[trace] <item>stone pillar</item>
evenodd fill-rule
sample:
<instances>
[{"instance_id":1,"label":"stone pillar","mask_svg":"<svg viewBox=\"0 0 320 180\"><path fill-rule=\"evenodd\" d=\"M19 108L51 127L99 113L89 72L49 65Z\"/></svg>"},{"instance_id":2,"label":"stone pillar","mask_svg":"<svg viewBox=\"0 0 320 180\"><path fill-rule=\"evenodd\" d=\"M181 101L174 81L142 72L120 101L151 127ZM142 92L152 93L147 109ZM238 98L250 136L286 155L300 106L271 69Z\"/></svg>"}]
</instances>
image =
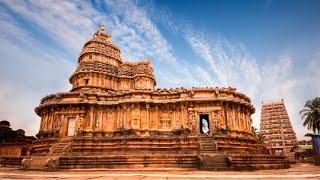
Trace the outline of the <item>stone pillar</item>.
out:
<instances>
[{"instance_id":1,"label":"stone pillar","mask_svg":"<svg viewBox=\"0 0 320 180\"><path fill-rule=\"evenodd\" d=\"M156 124L156 129L159 129L159 121L158 114L159 108L157 104L155 105L156 115L156 120L155 118Z\"/></svg>"},{"instance_id":2,"label":"stone pillar","mask_svg":"<svg viewBox=\"0 0 320 180\"><path fill-rule=\"evenodd\" d=\"M100 111L100 118L99 122L100 122L99 126L100 130L102 130L103 120L103 109L101 106Z\"/></svg>"},{"instance_id":3,"label":"stone pillar","mask_svg":"<svg viewBox=\"0 0 320 180\"><path fill-rule=\"evenodd\" d=\"M250 119L250 113L247 108L245 111L245 117L244 118L247 126L246 127L246 131L249 132L250 132L250 126L251 128Z\"/></svg>"},{"instance_id":4,"label":"stone pillar","mask_svg":"<svg viewBox=\"0 0 320 180\"><path fill-rule=\"evenodd\" d=\"M147 102L146 107L146 128L149 129L150 129L149 124L149 119L150 121L149 114L149 110L150 106Z\"/></svg>"},{"instance_id":5,"label":"stone pillar","mask_svg":"<svg viewBox=\"0 0 320 180\"><path fill-rule=\"evenodd\" d=\"M123 108L124 112L124 116L123 125L124 123L123 127L126 128L127 128L127 107L124 103Z\"/></svg>"},{"instance_id":6,"label":"stone pillar","mask_svg":"<svg viewBox=\"0 0 320 180\"><path fill-rule=\"evenodd\" d=\"M240 130L240 132L243 128L243 126L241 120L242 116L241 118L241 108L239 105L237 108L236 114L237 112L237 117L239 118L235 119L238 121L238 130Z\"/></svg>"},{"instance_id":7,"label":"stone pillar","mask_svg":"<svg viewBox=\"0 0 320 180\"><path fill-rule=\"evenodd\" d=\"M105 123L104 121L105 125L105 129L103 130L108 131L109 131L110 127L109 126L109 121L111 120L108 119L109 107L106 107L105 112Z\"/></svg>"},{"instance_id":8,"label":"stone pillar","mask_svg":"<svg viewBox=\"0 0 320 180\"><path fill-rule=\"evenodd\" d=\"M140 129L145 127L143 127L144 122L142 122L141 113L141 105L139 102L137 105L137 110L139 114L138 116L140 120L139 122L138 120L139 126Z\"/></svg>"},{"instance_id":9,"label":"stone pillar","mask_svg":"<svg viewBox=\"0 0 320 180\"><path fill-rule=\"evenodd\" d=\"M93 128L94 124L94 106L90 106L90 118L89 129L91 130L95 129Z\"/></svg>"},{"instance_id":10,"label":"stone pillar","mask_svg":"<svg viewBox=\"0 0 320 180\"><path fill-rule=\"evenodd\" d=\"M184 108L183 104L180 105L181 111L181 124L184 129L185 125L185 121L184 114L184 110L185 106Z\"/></svg>"},{"instance_id":11,"label":"stone pillar","mask_svg":"<svg viewBox=\"0 0 320 180\"><path fill-rule=\"evenodd\" d=\"M43 127L45 115L44 111L42 111L41 114L40 126L39 131L43 131Z\"/></svg>"},{"instance_id":12,"label":"stone pillar","mask_svg":"<svg viewBox=\"0 0 320 180\"><path fill-rule=\"evenodd\" d=\"M234 109L235 109L233 105L230 105L229 109L230 108L229 114L230 112L229 116L231 124L231 129L235 130L233 129L235 129L235 124Z\"/></svg>"},{"instance_id":13,"label":"stone pillar","mask_svg":"<svg viewBox=\"0 0 320 180\"><path fill-rule=\"evenodd\" d=\"M120 106L118 106L117 109L117 126L115 127L120 128L121 127L120 120Z\"/></svg>"},{"instance_id":14,"label":"stone pillar","mask_svg":"<svg viewBox=\"0 0 320 180\"><path fill-rule=\"evenodd\" d=\"M243 114L244 116L243 109L244 108L240 108L240 110L239 115L240 113L239 117L240 116L239 120L241 125L241 130L244 131L245 131L245 127L246 127L244 118Z\"/></svg>"},{"instance_id":15,"label":"stone pillar","mask_svg":"<svg viewBox=\"0 0 320 180\"><path fill-rule=\"evenodd\" d=\"M213 120L214 122L213 117L214 119L213 111L210 111L208 114L209 129L209 133L207 134L212 135L213 134L215 127L214 128L214 124Z\"/></svg>"},{"instance_id":16,"label":"stone pillar","mask_svg":"<svg viewBox=\"0 0 320 180\"><path fill-rule=\"evenodd\" d=\"M172 110L173 108L173 118L172 125L173 129L177 129L175 128L176 126L176 107L174 104Z\"/></svg>"},{"instance_id":17,"label":"stone pillar","mask_svg":"<svg viewBox=\"0 0 320 180\"><path fill-rule=\"evenodd\" d=\"M131 114L131 118L129 126L131 129L133 126L133 119ZM135 107L134 103L132 103L131 106L131 111L132 115L135 109L134 107Z\"/></svg>"},{"instance_id":18,"label":"stone pillar","mask_svg":"<svg viewBox=\"0 0 320 180\"><path fill-rule=\"evenodd\" d=\"M54 115L54 108L52 108L50 114L51 112L51 118L50 116L51 121L50 119L50 125L49 130L50 130L54 129L51 127L53 127Z\"/></svg>"},{"instance_id":19,"label":"stone pillar","mask_svg":"<svg viewBox=\"0 0 320 180\"><path fill-rule=\"evenodd\" d=\"M227 112L228 110L228 105L229 104L225 103L222 105L224 106L223 109L224 117L225 125L226 129L231 128L229 127L228 116Z\"/></svg>"},{"instance_id":20,"label":"stone pillar","mask_svg":"<svg viewBox=\"0 0 320 180\"><path fill-rule=\"evenodd\" d=\"M64 115L62 113L61 118L61 122L59 135L62 136L62 137L66 135L66 132L65 132L67 128L66 119Z\"/></svg>"}]
</instances>

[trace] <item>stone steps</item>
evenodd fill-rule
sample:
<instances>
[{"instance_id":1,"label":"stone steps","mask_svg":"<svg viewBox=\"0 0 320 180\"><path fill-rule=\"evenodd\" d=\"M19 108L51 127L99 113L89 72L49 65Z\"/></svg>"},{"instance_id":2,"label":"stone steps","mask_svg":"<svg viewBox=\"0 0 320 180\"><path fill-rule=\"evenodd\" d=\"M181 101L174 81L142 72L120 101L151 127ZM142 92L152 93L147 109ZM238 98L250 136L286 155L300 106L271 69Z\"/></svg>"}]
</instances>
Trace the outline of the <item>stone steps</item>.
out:
<instances>
[{"instance_id":1,"label":"stone steps","mask_svg":"<svg viewBox=\"0 0 320 180\"><path fill-rule=\"evenodd\" d=\"M24 157L20 156L21 157L1 157L0 160L0 164L1 166L10 167L19 167Z\"/></svg>"},{"instance_id":2,"label":"stone steps","mask_svg":"<svg viewBox=\"0 0 320 180\"><path fill-rule=\"evenodd\" d=\"M215 150L215 148L213 144L213 140L212 137L203 136L199 138L200 146L200 153L213 153Z\"/></svg>"},{"instance_id":3,"label":"stone steps","mask_svg":"<svg viewBox=\"0 0 320 180\"><path fill-rule=\"evenodd\" d=\"M230 168L230 167L225 156L221 155L209 154L211 155L205 155L201 157L201 160L199 169L206 170L229 170Z\"/></svg>"},{"instance_id":4,"label":"stone steps","mask_svg":"<svg viewBox=\"0 0 320 180\"><path fill-rule=\"evenodd\" d=\"M73 144L70 142L63 142L63 139L62 141L55 144L50 148L50 152L49 155L61 155L65 154L68 150L68 148Z\"/></svg>"},{"instance_id":5,"label":"stone steps","mask_svg":"<svg viewBox=\"0 0 320 180\"><path fill-rule=\"evenodd\" d=\"M275 156L269 155L267 156L259 154L255 154L257 155L231 155L231 160L230 164L232 168L237 170L250 169L264 169L283 168L288 168L290 167L289 163L285 160L285 157L281 156Z\"/></svg>"},{"instance_id":6,"label":"stone steps","mask_svg":"<svg viewBox=\"0 0 320 180\"><path fill-rule=\"evenodd\" d=\"M130 167L141 168L145 167L162 168L197 168L197 164L198 160L196 155L178 155L174 156L172 155L146 156L148 155L143 156L139 155L123 156L90 156L74 157L66 156L60 157L59 167L68 169L73 168L126 168Z\"/></svg>"}]
</instances>

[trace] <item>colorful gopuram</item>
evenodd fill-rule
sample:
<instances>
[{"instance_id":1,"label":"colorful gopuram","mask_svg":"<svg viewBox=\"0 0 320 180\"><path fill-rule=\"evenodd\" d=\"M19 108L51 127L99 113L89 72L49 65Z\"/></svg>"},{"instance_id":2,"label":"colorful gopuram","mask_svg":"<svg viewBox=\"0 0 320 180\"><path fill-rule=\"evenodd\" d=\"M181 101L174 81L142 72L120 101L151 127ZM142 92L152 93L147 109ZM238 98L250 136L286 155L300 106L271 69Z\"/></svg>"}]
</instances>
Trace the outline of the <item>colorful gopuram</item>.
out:
<instances>
[{"instance_id":1,"label":"colorful gopuram","mask_svg":"<svg viewBox=\"0 0 320 180\"><path fill-rule=\"evenodd\" d=\"M25 158L22 163L22 169L115 168L182 168L220 170L239 169L284 168L290 167L284 157L270 155L267 149L256 141L251 130L252 121L250 117L255 111L250 99L244 94L237 92L235 88L220 88L216 87L196 88L183 88L165 89L155 88L156 81L150 59L137 62L124 62L121 58L121 52L117 45L112 43L110 34L105 33L103 25L84 46L78 58L78 66L69 80L72 85L70 92L63 92L49 95L43 98L39 106L34 109L41 118L40 129L37 135L38 139L32 145L30 158Z\"/></svg>"},{"instance_id":2,"label":"colorful gopuram","mask_svg":"<svg viewBox=\"0 0 320 180\"><path fill-rule=\"evenodd\" d=\"M296 135L292 127L285 105L283 99L276 101L270 101L262 102L261 118L260 125L261 135L263 135L268 148L272 154L277 155L285 155L294 158L294 154L290 151L297 142Z\"/></svg>"}]
</instances>

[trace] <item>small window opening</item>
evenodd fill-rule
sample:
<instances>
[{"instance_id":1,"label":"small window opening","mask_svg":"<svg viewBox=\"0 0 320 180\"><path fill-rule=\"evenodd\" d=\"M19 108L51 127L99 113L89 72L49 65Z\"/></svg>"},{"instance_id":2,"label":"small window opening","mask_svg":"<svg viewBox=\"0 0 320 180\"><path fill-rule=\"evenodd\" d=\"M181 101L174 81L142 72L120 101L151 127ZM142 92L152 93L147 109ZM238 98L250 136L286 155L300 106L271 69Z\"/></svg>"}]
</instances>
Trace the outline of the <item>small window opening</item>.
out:
<instances>
[{"instance_id":1,"label":"small window opening","mask_svg":"<svg viewBox=\"0 0 320 180\"><path fill-rule=\"evenodd\" d=\"M85 85L89 85L89 79L84 79L85 81Z\"/></svg>"}]
</instances>

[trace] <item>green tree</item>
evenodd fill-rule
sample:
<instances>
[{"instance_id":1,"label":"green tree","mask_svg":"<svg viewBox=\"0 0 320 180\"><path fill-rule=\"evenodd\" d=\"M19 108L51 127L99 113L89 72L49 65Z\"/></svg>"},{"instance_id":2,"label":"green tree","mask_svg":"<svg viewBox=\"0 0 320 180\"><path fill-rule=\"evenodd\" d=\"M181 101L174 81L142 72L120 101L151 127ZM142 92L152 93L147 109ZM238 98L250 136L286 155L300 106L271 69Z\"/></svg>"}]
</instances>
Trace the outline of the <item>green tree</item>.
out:
<instances>
[{"instance_id":1,"label":"green tree","mask_svg":"<svg viewBox=\"0 0 320 180\"><path fill-rule=\"evenodd\" d=\"M254 137L256 137L257 129L256 127L252 126L251 131L252 129L252 133L254 134Z\"/></svg>"},{"instance_id":2,"label":"green tree","mask_svg":"<svg viewBox=\"0 0 320 180\"><path fill-rule=\"evenodd\" d=\"M260 132L258 135L257 133L257 138L256 138L259 143L261 144L265 144L265 137L263 135L262 136Z\"/></svg>"},{"instance_id":3,"label":"green tree","mask_svg":"<svg viewBox=\"0 0 320 180\"><path fill-rule=\"evenodd\" d=\"M265 142L265 137L261 135L261 134L256 127L252 126L252 132L256 140L261 144L265 144L265 143L264 140Z\"/></svg>"},{"instance_id":4,"label":"green tree","mask_svg":"<svg viewBox=\"0 0 320 180\"><path fill-rule=\"evenodd\" d=\"M300 114L303 121L304 119L303 126L307 126L308 129L313 131L314 133L317 132L319 133L320 131L320 99L318 96L317 98L309 100L306 103L303 110L300 111Z\"/></svg>"}]
</instances>

